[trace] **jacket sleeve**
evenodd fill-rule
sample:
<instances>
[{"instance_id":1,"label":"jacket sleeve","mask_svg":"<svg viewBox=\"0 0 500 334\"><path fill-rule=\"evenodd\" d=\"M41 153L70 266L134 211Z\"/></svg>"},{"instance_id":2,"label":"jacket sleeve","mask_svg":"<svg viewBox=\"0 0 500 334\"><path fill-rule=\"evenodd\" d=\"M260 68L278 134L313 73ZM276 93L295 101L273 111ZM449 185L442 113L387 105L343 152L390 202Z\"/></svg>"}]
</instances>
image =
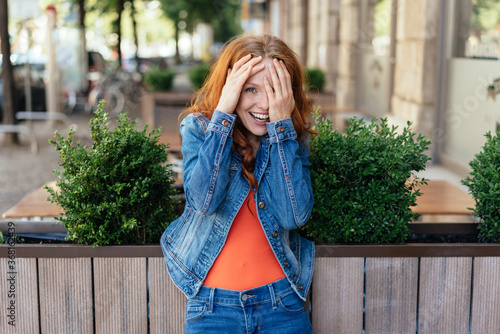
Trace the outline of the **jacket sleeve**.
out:
<instances>
[{"instance_id":1,"label":"jacket sleeve","mask_svg":"<svg viewBox=\"0 0 500 334\"><path fill-rule=\"evenodd\" d=\"M270 156L271 164L269 176L269 181L272 187L268 201L270 201L270 211L276 218L280 226L289 230L300 227L306 223L310 216L314 202L310 173L308 137L305 143L298 143L297 136L291 118L289 118L275 122L271 122L267 124L269 139L271 144L270 151Z\"/></svg>"},{"instance_id":2,"label":"jacket sleeve","mask_svg":"<svg viewBox=\"0 0 500 334\"><path fill-rule=\"evenodd\" d=\"M209 215L214 213L224 199L226 194L229 177L230 155L232 144L232 133L236 116L215 110L212 119L208 122L199 115L190 115L183 120L180 127L180 131L182 138L183 170L183 183L187 202L200 214Z\"/></svg>"}]
</instances>

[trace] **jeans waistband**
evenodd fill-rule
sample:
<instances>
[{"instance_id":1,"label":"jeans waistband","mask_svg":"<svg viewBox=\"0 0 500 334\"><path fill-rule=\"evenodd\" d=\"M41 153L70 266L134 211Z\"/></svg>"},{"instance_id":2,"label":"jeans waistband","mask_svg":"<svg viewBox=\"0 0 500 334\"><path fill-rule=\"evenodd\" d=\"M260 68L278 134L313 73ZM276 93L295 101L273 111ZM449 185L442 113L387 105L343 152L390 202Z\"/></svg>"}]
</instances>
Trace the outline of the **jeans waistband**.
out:
<instances>
[{"instance_id":1,"label":"jeans waistband","mask_svg":"<svg viewBox=\"0 0 500 334\"><path fill-rule=\"evenodd\" d=\"M258 287L247 290L239 291L203 286L198 293L192 300L197 300L206 302L211 305L214 303L219 303L237 305L247 305L270 300L274 306L276 302L276 298L289 293L295 293L292 289L290 284L286 278L283 278L274 282Z\"/></svg>"}]
</instances>

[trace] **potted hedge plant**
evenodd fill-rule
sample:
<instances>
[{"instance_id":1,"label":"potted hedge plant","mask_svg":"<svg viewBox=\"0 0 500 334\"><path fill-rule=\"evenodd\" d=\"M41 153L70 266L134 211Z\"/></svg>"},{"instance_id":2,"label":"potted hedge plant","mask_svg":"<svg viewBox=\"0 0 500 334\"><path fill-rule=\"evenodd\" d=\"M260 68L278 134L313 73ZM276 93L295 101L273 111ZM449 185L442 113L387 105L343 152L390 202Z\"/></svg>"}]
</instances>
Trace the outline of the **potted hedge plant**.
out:
<instances>
[{"instance_id":1,"label":"potted hedge plant","mask_svg":"<svg viewBox=\"0 0 500 334\"><path fill-rule=\"evenodd\" d=\"M189 73L189 77L190 81L195 89L196 90L200 89L202 86L208 74L210 69L210 65L208 64L203 64L205 63L197 65L190 69Z\"/></svg>"},{"instance_id":2,"label":"potted hedge plant","mask_svg":"<svg viewBox=\"0 0 500 334\"><path fill-rule=\"evenodd\" d=\"M471 208L479 221L478 227L480 240L486 242L494 242L496 243L500 241L500 132L497 131L495 136L490 133L485 134L486 142L481 150L469 164L472 169L469 176L461 182L468 187L468 188L475 201L475 208Z\"/></svg>"},{"instance_id":3,"label":"potted hedge plant","mask_svg":"<svg viewBox=\"0 0 500 334\"><path fill-rule=\"evenodd\" d=\"M306 68L304 71L305 76L307 85L309 91L321 93L323 90L325 82L325 77L324 73L321 69L311 68Z\"/></svg>"},{"instance_id":4,"label":"potted hedge plant","mask_svg":"<svg viewBox=\"0 0 500 334\"><path fill-rule=\"evenodd\" d=\"M430 158L424 154L431 142L424 137L411 132L410 123L399 134L396 126L389 126L387 119L373 119L369 124L360 119L352 118L345 130L345 135L334 129L331 120L319 120L320 114L316 111L314 129L318 132L310 138L310 166L315 203L310 220L303 230L307 236L320 243L374 244L381 243L404 243L411 233L407 224L417 218L418 214L413 214L410 207L416 204L416 199L420 194L418 187L426 181L414 175L412 171L420 171L425 169L425 164Z\"/></svg>"},{"instance_id":5,"label":"potted hedge plant","mask_svg":"<svg viewBox=\"0 0 500 334\"><path fill-rule=\"evenodd\" d=\"M146 125L140 132L134 128L135 121L131 122L125 113L120 114L118 125L112 130L109 126L107 114L103 111L103 101L91 121L91 135L93 142L89 148L73 141L74 130L71 129L67 139L56 132L56 139L49 142L59 151L61 160L59 164L62 168L53 171L58 177L56 190L46 187L50 195L49 200L58 204L64 211L64 215L57 218L68 229L68 239L74 242L91 245L141 244L158 243L161 235L170 222L176 218L175 209L178 202L173 184L172 172L166 163L168 155L167 146L158 142L159 136L159 128L148 133Z\"/></svg>"},{"instance_id":6,"label":"potted hedge plant","mask_svg":"<svg viewBox=\"0 0 500 334\"><path fill-rule=\"evenodd\" d=\"M145 74L144 80L146 84L147 88L153 91L165 91L169 90L173 87L173 83L175 76L175 72L169 70L152 68L148 70Z\"/></svg>"}]
</instances>

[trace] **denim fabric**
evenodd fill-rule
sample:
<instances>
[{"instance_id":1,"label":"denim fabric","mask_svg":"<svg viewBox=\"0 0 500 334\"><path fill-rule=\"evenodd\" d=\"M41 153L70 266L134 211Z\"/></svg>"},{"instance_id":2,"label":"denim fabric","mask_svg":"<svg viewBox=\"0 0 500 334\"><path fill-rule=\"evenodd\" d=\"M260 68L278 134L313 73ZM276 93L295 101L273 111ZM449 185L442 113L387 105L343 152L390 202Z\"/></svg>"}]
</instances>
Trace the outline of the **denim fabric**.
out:
<instances>
[{"instance_id":1,"label":"denim fabric","mask_svg":"<svg viewBox=\"0 0 500 334\"><path fill-rule=\"evenodd\" d=\"M160 241L170 276L174 282L189 299L197 294L209 270L223 247L232 222L250 190L249 184L243 176L241 164L242 157L232 149L232 130L237 116L215 110L210 121L200 114L192 114L186 117L181 124L183 163L183 180L186 198L186 205L183 214L166 229ZM290 230L300 227L308 221L313 205L313 199L308 160L309 152L308 145L298 143L292 120L288 119L267 123L268 133L261 141L256 158L254 174L258 182L258 188L254 196L257 207L257 214L269 243L291 286L301 299L305 300L312 278L314 259L314 244Z\"/></svg>"},{"instance_id":2,"label":"denim fabric","mask_svg":"<svg viewBox=\"0 0 500 334\"><path fill-rule=\"evenodd\" d=\"M185 334L211 333L216 334L226 333L231 334L265 333L280 334L294 334L298 333L305 334L312 333L312 327L303 302L291 288L289 283L285 278L270 284L244 291L237 291L206 287L202 287L198 295L188 300L187 304L185 324Z\"/></svg>"}]
</instances>

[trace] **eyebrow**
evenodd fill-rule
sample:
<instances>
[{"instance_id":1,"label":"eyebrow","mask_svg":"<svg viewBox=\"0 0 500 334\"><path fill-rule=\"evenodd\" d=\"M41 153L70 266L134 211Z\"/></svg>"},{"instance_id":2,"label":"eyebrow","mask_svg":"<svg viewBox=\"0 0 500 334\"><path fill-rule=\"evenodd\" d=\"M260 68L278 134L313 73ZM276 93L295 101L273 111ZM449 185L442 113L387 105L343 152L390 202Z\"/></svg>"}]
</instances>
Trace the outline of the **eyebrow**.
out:
<instances>
[{"instance_id":1,"label":"eyebrow","mask_svg":"<svg viewBox=\"0 0 500 334\"><path fill-rule=\"evenodd\" d=\"M245 82L244 86L255 86L261 88L263 88L264 90L265 87L263 83L261 84L257 83L253 81L249 82L248 80L247 82ZM270 82L270 87L274 89L272 82Z\"/></svg>"}]
</instances>

